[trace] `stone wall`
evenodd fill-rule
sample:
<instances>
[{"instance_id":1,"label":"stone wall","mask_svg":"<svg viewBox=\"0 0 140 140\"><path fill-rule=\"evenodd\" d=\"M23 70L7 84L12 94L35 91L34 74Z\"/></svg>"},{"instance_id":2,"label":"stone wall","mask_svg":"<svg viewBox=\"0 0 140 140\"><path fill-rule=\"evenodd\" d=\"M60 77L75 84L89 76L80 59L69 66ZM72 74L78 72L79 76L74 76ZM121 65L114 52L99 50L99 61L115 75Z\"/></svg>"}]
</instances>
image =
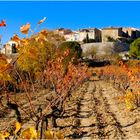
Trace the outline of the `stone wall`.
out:
<instances>
[{"instance_id":1,"label":"stone wall","mask_svg":"<svg viewBox=\"0 0 140 140\"><path fill-rule=\"evenodd\" d=\"M122 52L124 51L128 51L129 49L129 44L124 43L120 42L103 42L99 43L90 43L82 44L81 47L84 54L87 53L89 53L90 56L90 50L94 50L96 51L96 55L109 55Z\"/></svg>"}]
</instances>

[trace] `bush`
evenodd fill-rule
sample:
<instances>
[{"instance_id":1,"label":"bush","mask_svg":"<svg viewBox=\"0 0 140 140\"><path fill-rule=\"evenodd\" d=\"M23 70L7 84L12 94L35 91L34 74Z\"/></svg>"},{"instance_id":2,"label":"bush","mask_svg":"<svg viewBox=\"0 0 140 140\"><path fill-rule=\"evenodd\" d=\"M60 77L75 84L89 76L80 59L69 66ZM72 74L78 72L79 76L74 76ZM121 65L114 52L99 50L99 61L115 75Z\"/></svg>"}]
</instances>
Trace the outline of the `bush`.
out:
<instances>
[{"instance_id":1,"label":"bush","mask_svg":"<svg viewBox=\"0 0 140 140\"><path fill-rule=\"evenodd\" d=\"M84 39L83 38L83 43L91 43L96 42L96 40L91 38L89 38L88 33Z\"/></svg>"},{"instance_id":2,"label":"bush","mask_svg":"<svg viewBox=\"0 0 140 140\"><path fill-rule=\"evenodd\" d=\"M134 67L132 68L136 67L138 67L136 68L140 67L140 61L138 60L129 60L128 59L127 64L129 67Z\"/></svg>"},{"instance_id":3,"label":"bush","mask_svg":"<svg viewBox=\"0 0 140 140\"><path fill-rule=\"evenodd\" d=\"M46 30L42 30L42 31L35 35L34 35L27 39L22 39L21 41L20 48L18 52L19 54L18 56L22 55L21 56L17 61L19 69L23 71L34 73L38 72L43 71L46 66L47 61L53 56L57 48L57 45L63 41L63 38L57 35L50 31Z\"/></svg>"},{"instance_id":4,"label":"bush","mask_svg":"<svg viewBox=\"0 0 140 140\"><path fill-rule=\"evenodd\" d=\"M65 51L68 49L70 50L70 56L69 54L70 59L74 57L74 59L79 59L81 57L82 51L82 50L79 43L75 41L67 41L69 42L64 42L61 44L59 46L58 50L60 55Z\"/></svg>"},{"instance_id":5,"label":"bush","mask_svg":"<svg viewBox=\"0 0 140 140\"><path fill-rule=\"evenodd\" d=\"M89 38L87 42L87 39L86 38L82 40L84 41L82 42L87 43L93 43L97 41L94 39Z\"/></svg>"},{"instance_id":6,"label":"bush","mask_svg":"<svg viewBox=\"0 0 140 140\"><path fill-rule=\"evenodd\" d=\"M116 41L113 37L107 36L107 41L110 42L116 42Z\"/></svg>"},{"instance_id":7,"label":"bush","mask_svg":"<svg viewBox=\"0 0 140 140\"><path fill-rule=\"evenodd\" d=\"M131 43L130 48L130 56L134 58L140 58L140 38L137 39L133 42Z\"/></svg>"},{"instance_id":8,"label":"bush","mask_svg":"<svg viewBox=\"0 0 140 140\"><path fill-rule=\"evenodd\" d=\"M67 55L63 61L63 66L66 71L68 65L70 64L68 63L72 61L75 65L76 64L78 63L78 59L81 58L82 52L82 50L79 43L75 41L67 41L69 42L64 42L61 44L59 46L57 52L58 50L58 54L59 56L57 57L62 56L63 56L65 52L69 51L69 55Z\"/></svg>"},{"instance_id":9,"label":"bush","mask_svg":"<svg viewBox=\"0 0 140 140\"><path fill-rule=\"evenodd\" d=\"M127 38L126 43L131 44L134 40L130 38Z\"/></svg>"},{"instance_id":10,"label":"bush","mask_svg":"<svg viewBox=\"0 0 140 140\"><path fill-rule=\"evenodd\" d=\"M123 37L121 37L116 40L118 40L125 43L131 44L134 40L134 39Z\"/></svg>"}]
</instances>

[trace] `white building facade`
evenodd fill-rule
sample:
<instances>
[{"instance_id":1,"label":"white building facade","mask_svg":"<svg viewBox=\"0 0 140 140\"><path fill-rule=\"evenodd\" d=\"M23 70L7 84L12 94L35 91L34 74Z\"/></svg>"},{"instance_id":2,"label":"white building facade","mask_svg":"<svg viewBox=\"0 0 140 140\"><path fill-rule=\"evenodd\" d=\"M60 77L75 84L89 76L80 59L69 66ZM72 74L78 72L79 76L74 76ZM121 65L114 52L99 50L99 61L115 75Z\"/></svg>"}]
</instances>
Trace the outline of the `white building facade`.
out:
<instances>
[{"instance_id":1,"label":"white building facade","mask_svg":"<svg viewBox=\"0 0 140 140\"><path fill-rule=\"evenodd\" d=\"M10 41L8 42L4 45L3 46L1 49L1 53L7 55L9 55L17 53L17 49L16 48L18 44L18 43L14 41Z\"/></svg>"},{"instance_id":2,"label":"white building facade","mask_svg":"<svg viewBox=\"0 0 140 140\"><path fill-rule=\"evenodd\" d=\"M82 42L87 36L88 34L89 39L93 39L97 42L100 42L101 40L101 31L99 29L95 28L88 28L86 29L82 29L78 31L74 31L71 33L65 34L64 37L66 40L67 41L78 41Z\"/></svg>"},{"instance_id":3,"label":"white building facade","mask_svg":"<svg viewBox=\"0 0 140 140\"><path fill-rule=\"evenodd\" d=\"M75 32L74 30L74 32L67 34L64 35L64 37L66 40L67 41L79 41L79 32Z\"/></svg>"}]
</instances>

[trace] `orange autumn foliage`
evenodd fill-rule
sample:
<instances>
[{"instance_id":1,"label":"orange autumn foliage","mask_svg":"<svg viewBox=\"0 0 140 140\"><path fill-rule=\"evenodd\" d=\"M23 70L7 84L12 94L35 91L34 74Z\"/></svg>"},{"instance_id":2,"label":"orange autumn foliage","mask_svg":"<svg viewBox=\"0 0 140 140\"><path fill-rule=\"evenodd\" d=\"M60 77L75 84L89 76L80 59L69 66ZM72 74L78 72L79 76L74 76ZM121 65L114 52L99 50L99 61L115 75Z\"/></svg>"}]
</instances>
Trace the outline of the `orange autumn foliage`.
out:
<instances>
[{"instance_id":1,"label":"orange autumn foliage","mask_svg":"<svg viewBox=\"0 0 140 140\"><path fill-rule=\"evenodd\" d=\"M31 23L27 23L27 24L20 27L20 32L27 35L31 25L29 24Z\"/></svg>"},{"instance_id":2,"label":"orange autumn foliage","mask_svg":"<svg viewBox=\"0 0 140 140\"><path fill-rule=\"evenodd\" d=\"M6 25L6 24L5 20L1 20L0 25L0 27L5 27Z\"/></svg>"}]
</instances>

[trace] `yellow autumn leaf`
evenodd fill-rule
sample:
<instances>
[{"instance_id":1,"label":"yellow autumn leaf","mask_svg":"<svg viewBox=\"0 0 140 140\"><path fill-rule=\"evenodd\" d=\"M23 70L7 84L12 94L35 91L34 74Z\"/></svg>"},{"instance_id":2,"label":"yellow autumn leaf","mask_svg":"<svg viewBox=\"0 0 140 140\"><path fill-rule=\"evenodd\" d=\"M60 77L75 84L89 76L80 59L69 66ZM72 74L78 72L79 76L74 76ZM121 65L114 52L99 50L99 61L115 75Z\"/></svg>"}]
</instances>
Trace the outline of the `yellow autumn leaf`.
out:
<instances>
[{"instance_id":1,"label":"yellow autumn leaf","mask_svg":"<svg viewBox=\"0 0 140 140\"><path fill-rule=\"evenodd\" d=\"M54 137L53 132L50 130L46 130L45 135L47 140L48 139L53 139Z\"/></svg>"},{"instance_id":2,"label":"yellow autumn leaf","mask_svg":"<svg viewBox=\"0 0 140 140\"><path fill-rule=\"evenodd\" d=\"M134 101L135 98L133 93L131 91L127 91L125 98L125 103L128 110L133 110L135 108Z\"/></svg>"},{"instance_id":3,"label":"yellow autumn leaf","mask_svg":"<svg viewBox=\"0 0 140 140\"><path fill-rule=\"evenodd\" d=\"M10 135L10 133L6 131L4 133L3 131L3 136L4 138L8 138Z\"/></svg>"},{"instance_id":4,"label":"yellow autumn leaf","mask_svg":"<svg viewBox=\"0 0 140 140\"><path fill-rule=\"evenodd\" d=\"M58 131L59 132L55 132L57 133L55 134L58 140L59 139L64 139L64 136L62 132Z\"/></svg>"},{"instance_id":5,"label":"yellow autumn leaf","mask_svg":"<svg viewBox=\"0 0 140 140\"><path fill-rule=\"evenodd\" d=\"M44 36L47 36L48 35L48 31L46 30L42 30L39 34L40 36L40 34Z\"/></svg>"},{"instance_id":6,"label":"yellow autumn leaf","mask_svg":"<svg viewBox=\"0 0 140 140\"><path fill-rule=\"evenodd\" d=\"M21 45L26 45L24 46L28 45L28 41L30 40L27 39L23 39L20 41Z\"/></svg>"},{"instance_id":7,"label":"yellow autumn leaf","mask_svg":"<svg viewBox=\"0 0 140 140\"><path fill-rule=\"evenodd\" d=\"M1 132L0 135L0 140L5 140L5 138Z\"/></svg>"},{"instance_id":8,"label":"yellow autumn leaf","mask_svg":"<svg viewBox=\"0 0 140 140\"><path fill-rule=\"evenodd\" d=\"M21 138L26 139L37 139L38 135L38 134L34 127L32 127L25 129L21 134Z\"/></svg>"},{"instance_id":9,"label":"yellow autumn leaf","mask_svg":"<svg viewBox=\"0 0 140 140\"><path fill-rule=\"evenodd\" d=\"M1 73L0 74L0 80L7 81L11 81L12 79L10 75L6 73ZM1 69L0 71L1 72Z\"/></svg>"},{"instance_id":10,"label":"yellow autumn leaf","mask_svg":"<svg viewBox=\"0 0 140 140\"><path fill-rule=\"evenodd\" d=\"M21 123L17 122L16 121L16 125L15 123L16 128L14 132L14 134L17 134L21 128Z\"/></svg>"},{"instance_id":11,"label":"yellow autumn leaf","mask_svg":"<svg viewBox=\"0 0 140 140\"><path fill-rule=\"evenodd\" d=\"M32 138L37 138L38 134L37 131L34 127L30 127L30 133L32 134Z\"/></svg>"},{"instance_id":12,"label":"yellow autumn leaf","mask_svg":"<svg viewBox=\"0 0 140 140\"><path fill-rule=\"evenodd\" d=\"M125 100L125 103L128 110L133 110L134 108L134 104L129 100Z\"/></svg>"},{"instance_id":13,"label":"yellow autumn leaf","mask_svg":"<svg viewBox=\"0 0 140 140\"><path fill-rule=\"evenodd\" d=\"M30 139L31 137L31 135L30 128L28 128L24 130L21 134L21 138L24 139Z\"/></svg>"}]
</instances>

